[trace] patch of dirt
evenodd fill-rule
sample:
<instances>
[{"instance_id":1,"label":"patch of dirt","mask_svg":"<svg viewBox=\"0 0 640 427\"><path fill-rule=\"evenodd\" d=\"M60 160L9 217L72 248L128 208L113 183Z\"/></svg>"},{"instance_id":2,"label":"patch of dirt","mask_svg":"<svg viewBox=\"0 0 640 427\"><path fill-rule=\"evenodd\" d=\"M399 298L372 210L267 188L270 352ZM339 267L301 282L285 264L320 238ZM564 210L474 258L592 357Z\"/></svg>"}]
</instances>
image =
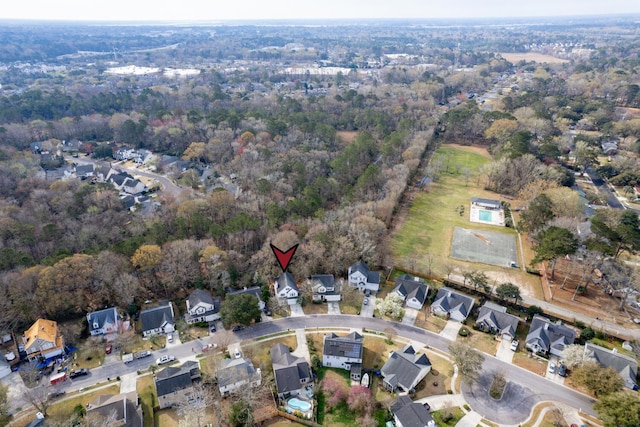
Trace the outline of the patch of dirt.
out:
<instances>
[{"instance_id":1,"label":"patch of dirt","mask_svg":"<svg viewBox=\"0 0 640 427\"><path fill-rule=\"evenodd\" d=\"M356 139L358 132L356 131L337 131L336 134L340 139L346 143L349 143Z\"/></svg>"}]
</instances>

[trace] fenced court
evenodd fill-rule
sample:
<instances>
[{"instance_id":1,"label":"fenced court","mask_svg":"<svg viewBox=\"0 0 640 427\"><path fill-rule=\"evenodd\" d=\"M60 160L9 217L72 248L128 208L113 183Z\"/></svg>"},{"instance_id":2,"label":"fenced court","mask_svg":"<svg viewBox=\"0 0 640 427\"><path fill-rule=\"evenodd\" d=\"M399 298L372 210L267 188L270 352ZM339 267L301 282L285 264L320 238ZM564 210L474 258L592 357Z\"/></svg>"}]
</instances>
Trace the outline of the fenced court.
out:
<instances>
[{"instance_id":1,"label":"fenced court","mask_svg":"<svg viewBox=\"0 0 640 427\"><path fill-rule=\"evenodd\" d=\"M516 239L515 235L459 227L455 227L454 230L450 256L461 260L477 262L503 267L517 267L518 261L516 246Z\"/></svg>"}]
</instances>

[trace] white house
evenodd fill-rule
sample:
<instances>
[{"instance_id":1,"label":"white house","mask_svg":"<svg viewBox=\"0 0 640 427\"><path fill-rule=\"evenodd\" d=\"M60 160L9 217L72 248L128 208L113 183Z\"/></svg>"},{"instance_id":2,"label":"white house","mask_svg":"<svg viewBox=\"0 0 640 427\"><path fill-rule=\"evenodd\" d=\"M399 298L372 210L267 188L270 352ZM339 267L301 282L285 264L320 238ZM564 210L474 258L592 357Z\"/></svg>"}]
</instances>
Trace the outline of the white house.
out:
<instances>
[{"instance_id":1,"label":"white house","mask_svg":"<svg viewBox=\"0 0 640 427\"><path fill-rule=\"evenodd\" d=\"M275 294L278 298L287 300L288 304L292 305L296 303L299 295L299 289L292 274L288 272L284 272L276 278L274 286Z\"/></svg>"},{"instance_id":2,"label":"white house","mask_svg":"<svg viewBox=\"0 0 640 427\"><path fill-rule=\"evenodd\" d=\"M117 332L119 317L115 307L110 308L86 314L89 331L92 336L112 334Z\"/></svg>"},{"instance_id":3,"label":"white house","mask_svg":"<svg viewBox=\"0 0 640 427\"><path fill-rule=\"evenodd\" d=\"M146 337L157 334L167 334L175 331L174 311L171 302L166 302L168 303L156 307L141 311L140 315L140 319L142 327L143 336Z\"/></svg>"},{"instance_id":4,"label":"white house","mask_svg":"<svg viewBox=\"0 0 640 427\"><path fill-rule=\"evenodd\" d=\"M312 275L309 280L313 291L313 301L332 302L340 301L341 297L339 285L336 282L333 275L326 274L324 275Z\"/></svg>"},{"instance_id":5,"label":"white house","mask_svg":"<svg viewBox=\"0 0 640 427\"><path fill-rule=\"evenodd\" d=\"M417 277L412 277L406 274L399 277L395 280L395 285L392 291L402 297L407 307L420 310L427 298L429 287L424 281Z\"/></svg>"},{"instance_id":6,"label":"white house","mask_svg":"<svg viewBox=\"0 0 640 427\"><path fill-rule=\"evenodd\" d=\"M378 292L381 281L381 276L380 272L374 272L370 271L367 265L361 260L348 268L348 282L352 285L363 291L368 290L372 292Z\"/></svg>"},{"instance_id":7,"label":"white house","mask_svg":"<svg viewBox=\"0 0 640 427\"><path fill-rule=\"evenodd\" d=\"M201 322L211 322L220 319L219 311L220 309L220 298L214 298L209 291L201 289L195 289L189 296L186 301L187 313L185 313L185 319L188 324L191 324Z\"/></svg>"},{"instance_id":8,"label":"white house","mask_svg":"<svg viewBox=\"0 0 640 427\"><path fill-rule=\"evenodd\" d=\"M122 191L128 194L135 195L140 194L147 190L146 185L137 179L127 178L124 182L122 187Z\"/></svg>"},{"instance_id":9,"label":"white house","mask_svg":"<svg viewBox=\"0 0 640 427\"><path fill-rule=\"evenodd\" d=\"M250 358L234 358L232 359L222 359L217 366L216 375L220 392L223 396L233 392L239 389L246 388L252 386L259 386L261 383L261 372L260 368L255 369Z\"/></svg>"},{"instance_id":10,"label":"white house","mask_svg":"<svg viewBox=\"0 0 640 427\"><path fill-rule=\"evenodd\" d=\"M351 371L355 367L355 371L360 372L363 359L363 336L357 332L353 332L345 336L339 336L334 333L324 336L323 355L322 362L323 366L328 367L340 368ZM358 373L358 378L353 378L355 381L360 379Z\"/></svg>"},{"instance_id":11,"label":"white house","mask_svg":"<svg viewBox=\"0 0 640 427\"><path fill-rule=\"evenodd\" d=\"M450 319L462 322L465 320L470 313L474 303L474 299L470 297L457 292L444 286L443 288L439 289L431 308L431 312L436 315L446 317Z\"/></svg>"}]
</instances>

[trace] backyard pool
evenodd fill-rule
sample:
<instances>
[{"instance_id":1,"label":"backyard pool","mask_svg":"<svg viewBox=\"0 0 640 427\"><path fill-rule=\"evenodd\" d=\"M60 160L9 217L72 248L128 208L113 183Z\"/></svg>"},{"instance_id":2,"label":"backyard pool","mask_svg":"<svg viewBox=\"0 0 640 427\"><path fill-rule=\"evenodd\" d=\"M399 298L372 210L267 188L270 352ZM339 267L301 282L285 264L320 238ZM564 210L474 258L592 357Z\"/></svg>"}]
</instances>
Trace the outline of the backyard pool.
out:
<instances>
[{"instance_id":1,"label":"backyard pool","mask_svg":"<svg viewBox=\"0 0 640 427\"><path fill-rule=\"evenodd\" d=\"M303 411L305 412L310 410L311 408L311 404L307 402L300 400L296 398L291 398L287 403L289 407L290 407L295 410Z\"/></svg>"}]
</instances>

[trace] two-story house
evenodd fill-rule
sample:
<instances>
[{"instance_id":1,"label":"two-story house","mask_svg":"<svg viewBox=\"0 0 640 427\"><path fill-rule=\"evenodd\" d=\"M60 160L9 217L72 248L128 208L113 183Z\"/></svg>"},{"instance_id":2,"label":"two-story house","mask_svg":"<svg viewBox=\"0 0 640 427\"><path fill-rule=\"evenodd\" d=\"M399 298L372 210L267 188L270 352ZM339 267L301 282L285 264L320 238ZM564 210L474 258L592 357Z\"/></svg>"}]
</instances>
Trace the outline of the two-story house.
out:
<instances>
[{"instance_id":1,"label":"two-story house","mask_svg":"<svg viewBox=\"0 0 640 427\"><path fill-rule=\"evenodd\" d=\"M41 356L46 359L60 355L64 352L64 340L57 326L57 322L44 319L38 319L28 330L24 332L23 341L25 351L30 361Z\"/></svg>"},{"instance_id":2,"label":"two-story house","mask_svg":"<svg viewBox=\"0 0 640 427\"><path fill-rule=\"evenodd\" d=\"M158 335L171 333L175 331L174 311L171 302L169 301L152 308L140 311L140 318L143 336L147 337L151 335Z\"/></svg>"},{"instance_id":3,"label":"two-story house","mask_svg":"<svg viewBox=\"0 0 640 427\"><path fill-rule=\"evenodd\" d=\"M200 381L201 375L198 362L194 361L187 361L179 367L168 367L163 369L156 374L154 380L158 398L158 406L162 409L174 406L189 399L189 395L193 393L193 384Z\"/></svg>"},{"instance_id":4,"label":"two-story house","mask_svg":"<svg viewBox=\"0 0 640 427\"><path fill-rule=\"evenodd\" d=\"M312 300L318 302L336 302L340 301L341 297L339 284L335 280L333 275L329 274L324 274L322 275L312 275L309 280L310 281L310 285L313 291Z\"/></svg>"},{"instance_id":5,"label":"two-story house","mask_svg":"<svg viewBox=\"0 0 640 427\"><path fill-rule=\"evenodd\" d=\"M374 272L370 271L366 263L361 260L348 268L348 282L352 285L363 291L378 292L381 281L381 276L380 272Z\"/></svg>"},{"instance_id":6,"label":"two-story house","mask_svg":"<svg viewBox=\"0 0 640 427\"><path fill-rule=\"evenodd\" d=\"M352 380L359 381L361 378L363 355L364 348L362 335L355 331L345 336L339 336L334 333L324 336L323 355L322 362L323 366L328 367L341 368L350 371Z\"/></svg>"},{"instance_id":7,"label":"two-story house","mask_svg":"<svg viewBox=\"0 0 640 427\"><path fill-rule=\"evenodd\" d=\"M89 331L92 336L113 334L117 333L119 324L119 317L115 307L105 309L89 313L86 315Z\"/></svg>"},{"instance_id":8,"label":"two-story house","mask_svg":"<svg viewBox=\"0 0 640 427\"><path fill-rule=\"evenodd\" d=\"M429 287L424 281L417 277L412 277L406 274L396 278L395 285L392 291L401 296L404 300L405 306L413 309L420 310L427 298Z\"/></svg>"},{"instance_id":9,"label":"two-story house","mask_svg":"<svg viewBox=\"0 0 640 427\"><path fill-rule=\"evenodd\" d=\"M311 384L311 371L308 363L304 358L292 356L288 347L282 344L277 344L270 349L270 353L274 374L278 396L285 399L291 396L296 396L301 394L307 384Z\"/></svg>"},{"instance_id":10,"label":"two-story house","mask_svg":"<svg viewBox=\"0 0 640 427\"><path fill-rule=\"evenodd\" d=\"M189 296L186 301L186 305L187 311L184 316L187 323L192 324L200 322L211 322L220 319L219 311L220 309L221 301L219 297L213 297L210 292L202 289L195 289Z\"/></svg>"},{"instance_id":11,"label":"two-story house","mask_svg":"<svg viewBox=\"0 0 640 427\"><path fill-rule=\"evenodd\" d=\"M300 291L292 274L286 271L280 275L276 278L274 286L275 294L277 298L281 299L286 300L289 305L297 303L297 299Z\"/></svg>"},{"instance_id":12,"label":"two-story house","mask_svg":"<svg viewBox=\"0 0 640 427\"><path fill-rule=\"evenodd\" d=\"M101 395L89 403L87 409L87 417L98 422L104 422L104 426L143 427L143 416L141 407L138 402L138 397L135 390L129 393L114 395Z\"/></svg>"}]
</instances>

